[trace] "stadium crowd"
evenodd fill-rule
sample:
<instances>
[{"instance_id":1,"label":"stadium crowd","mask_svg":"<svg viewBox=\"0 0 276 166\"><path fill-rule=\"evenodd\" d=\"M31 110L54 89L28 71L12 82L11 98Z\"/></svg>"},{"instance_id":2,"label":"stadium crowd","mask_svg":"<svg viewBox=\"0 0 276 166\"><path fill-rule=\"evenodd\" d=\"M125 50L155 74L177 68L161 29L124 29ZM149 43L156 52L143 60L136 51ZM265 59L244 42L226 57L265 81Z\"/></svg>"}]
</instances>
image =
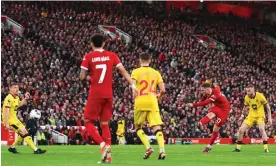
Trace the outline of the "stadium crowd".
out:
<instances>
[{"instance_id":1,"label":"stadium crowd","mask_svg":"<svg viewBox=\"0 0 276 166\"><path fill-rule=\"evenodd\" d=\"M243 106L244 88L249 84L255 85L259 91L265 94L271 107L274 118L274 127L266 126L268 137L276 136L276 47L258 38L258 29L241 23L230 23L224 20L201 19L195 16L188 16L184 20L172 14L164 14L165 6L163 2L150 4L138 2L133 3L101 2L79 2L78 6L70 2L56 2L52 3L42 2L2 2L1 13L10 17L25 27L24 37L20 36L7 27L1 37L2 43L1 47L2 61L1 93L2 99L8 92L8 85L13 81L19 82L22 95L26 91L31 92L31 99L28 104L19 110L18 114L22 121L28 120L28 112L35 108L41 110L42 118L38 121L39 125L47 125L58 126L57 130L66 134L73 140L77 138L83 140L85 136L85 130L75 127L69 129L64 126L83 126L83 110L89 87L89 76L84 84L79 81L80 64L84 55L91 50L89 43L89 39L94 33L99 32L98 28L99 24L116 26L132 36L132 43L128 45L119 40L109 40L106 49L117 53L125 67L130 72L139 65L137 56L143 51L149 51L153 54L152 67L158 69L162 74L167 90L166 96L160 104L160 109L164 123L163 131L166 138L173 137L208 137L211 132L212 122L204 133L197 128L198 121L206 114L207 108L191 108L185 107L185 103L196 101L200 98L199 85L209 78L220 85L222 91L231 103L232 110L228 121L222 128L220 132L221 137L235 137L238 129L242 122L238 120ZM116 132L116 121L119 115L124 117L126 121L126 138L128 143L134 143L135 133L133 121L133 115L131 94L127 84L118 73L114 73L114 119L111 123L111 129L113 136ZM205 47L192 36L194 34L207 34L226 45L228 49L221 51ZM257 127L248 130L248 137L260 137Z\"/></svg>"}]
</instances>

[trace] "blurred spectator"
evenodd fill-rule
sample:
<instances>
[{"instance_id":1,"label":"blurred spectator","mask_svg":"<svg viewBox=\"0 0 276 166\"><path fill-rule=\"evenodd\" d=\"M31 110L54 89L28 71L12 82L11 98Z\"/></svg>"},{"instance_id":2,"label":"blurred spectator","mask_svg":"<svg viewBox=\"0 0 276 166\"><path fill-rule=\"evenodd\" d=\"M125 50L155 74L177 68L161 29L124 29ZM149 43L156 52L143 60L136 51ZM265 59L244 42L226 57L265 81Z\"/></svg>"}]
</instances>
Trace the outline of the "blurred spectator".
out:
<instances>
[{"instance_id":1,"label":"blurred spectator","mask_svg":"<svg viewBox=\"0 0 276 166\"><path fill-rule=\"evenodd\" d=\"M83 143L83 139L81 134L79 130L77 130L73 140L75 141L77 145L79 145Z\"/></svg>"},{"instance_id":2,"label":"blurred spectator","mask_svg":"<svg viewBox=\"0 0 276 166\"><path fill-rule=\"evenodd\" d=\"M45 138L46 141L47 139L48 143L48 144L53 145L54 143L52 136L52 133L49 127L49 126L46 125L44 130L43 131Z\"/></svg>"},{"instance_id":3,"label":"blurred spectator","mask_svg":"<svg viewBox=\"0 0 276 166\"><path fill-rule=\"evenodd\" d=\"M48 145L48 142L46 138L44 133L40 127L37 133L37 139L38 145Z\"/></svg>"}]
</instances>

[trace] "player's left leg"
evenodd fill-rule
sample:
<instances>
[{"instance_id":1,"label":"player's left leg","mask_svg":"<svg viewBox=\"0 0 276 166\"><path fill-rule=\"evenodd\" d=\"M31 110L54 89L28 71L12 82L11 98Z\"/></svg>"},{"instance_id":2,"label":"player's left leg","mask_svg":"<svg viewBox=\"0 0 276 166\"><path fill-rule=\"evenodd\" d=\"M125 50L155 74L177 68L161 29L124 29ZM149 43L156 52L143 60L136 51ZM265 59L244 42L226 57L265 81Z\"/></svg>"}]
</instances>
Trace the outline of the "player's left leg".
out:
<instances>
[{"instance_id":1,"label":"player's left leg","mask_svg":"<svg viewBox=\"0 0 276 166\"><path fill-rule=\"evenodd\" d=\"M243 122L240 128L239 127L238 136L237 143L236 147L233 152L240 152L241 150L241 146L243 142L242 142L244 135L245 132L255 123L255 119L249 116L247 116L245 120Z\"/></svg>"},{"instance_id":2,"label":"player's left leg","mask_svg":"<svg viewBox=\"0 0 276 166\"><path fill-rule=\"evenodd\" d=\"M19 153L16 148L17 145L23 141L23 139L19 134L18 136L14 142L11 147L9 147L8 151L15 154Z\"/></svg>"},{"instance_id":3,"label":"player's left leg","mask_svg":"<svg viewBox=\"0 0 276 166\"><path fill-rule=\"evenodd\" d=\"M159 146L159 155L158 159L160 160L164 160L166 158L165 147L165 143L164 136L163 134L161 125L163 124L160 114L159 109L149 112L147 117L148 121L154 132L156 136L157 141Z\"/></svg>"},{"instance_id":4,"label":"player's left leg","mask_svg":"<svg viewBox=\"0 0 276 166\"><path fill-rule=\"evenodd\" d=\"M222 126L227 119L229 114L230 110L224 110L216 106L212 106L214 107L211 107L209 113L205 116L209 118L209 119L213 119L216 118L216 121L213 130L211 138L209 143L206 148L201 152L206 153L207 153L211 151L213 145L218 136L220 127Z\"/></svg>"},{"instance_id":5,"label":"player's left leg","mask_svg":"<svg viewBox=\"0 0 276 166\"><path fill-rule=\"evenodd\" d=\"M135 128L137 132L137 135L146 148L146 151L143 157L143 159L148 159L153 152L153 150L151 146L147 136L144 132L142 128L142 127L145 123L146 118L149 111L146 111L134 110L134 120Z\"/></svg>"},{"instance_id":6,"label":"player's left leg","mask_svg":"<svg viewBox=\"0 0 276 166\"><path fill-rule=\"evenodd\" d=\"M14 154L19 153L16 148L17 145L23 141L23 139L19 134L18 136L12 145L8 150L9 152L14 153Z\"/></svg>"},{"instance_id":7,"label":"player's left leg","mask_svg":"<svg viewBox=\"0 0 276 166\"><path fill-rule=\"evenodd\" d=\"M109 122L112 118L112 107L113 99L111 98L107 98L109 99L104 99L102 105L99 116L101 131L102 129L102 137L104 141L108 146L104 149L102 151L102 155L104 155L106 156L102 158L102 162L108 163L112 163L111 148L111 143L112 145L111 138L111 134L109 126ZM106 150L106 155L105 153Z\"/></svg>"},{"instance_id":8,"label":"player's left leg","mask_svg":"<svg viewBox=\"0 0 276 166\"><path fill-rule=\"evenodd\" d=\"M101 153L101 160L99 163L105 162L107 156L107 152L109 151L111 147L105 142L99 133L97 128L95 127L94 122L98 120L100 120L101 124L108 125L108 120L110 119L103 119L106 118L103 113L101 109L103 105L106 102L102 99L94 99L92 100L88 99L85 107L84 116L84 121L86 130L90 135L93 140L99 145L100 145ZM109 118L111 119L111 115Z\"/></svg>"},{"instance_id":9,"label":"player's left leg","mask_svg":"<svg viewBox=\"0 0 276 166\"><path fill-rule=\"evenodd\" d=\"M207 153L211 151L212 147L212 146L217 138L218 136L220 127L219 126L215 124L213 128L213 130L211 138L209 143L206 148L201 152L206 153Z\"/></svg>"},{"instance_id":10,"label":"player's left leg","mask_svg":"<svg viewBox=\"0 0 276 166\"><path fill-rule=\"evenodd\" d=\"M30 146L33 150L35 155L36 154L42 154L46 152L46 150L43 150L39 149L35 146L33 141L25 127L19 120L15 119L14 120L10 120L10 125L11 129L17 133L21 138L18 138L14 144L14 146L16 142L21 140L22 142L22 139L26 142L28 146Z\"/></svg>"},{"instance_id":11,"label":"player's left leg","mask_svg":"<svg viewBox=\"0 0 276 166\"><path fill-rule=\"evenodd\" d=\"M270 152L268 150L268 145L267 138L268 140L267 134L265 130L265 127L264 118L258 118L257 122L259 130L262 136L263 144L264 148L264 152L266 153Z\"/></svg>"},{"instance_id":12,"label":"player's left leg","mask_svg":"<svg viewBox=\"0 0 276 166\"><path fill-rule=\"evenodd\" d=\"M18 136L16 140L14 142L11 147L9 147L8 151L15 154L19 153L16 148L17 145L23 141L23 139L19 134L19 126L18 128L19 124L21 128L22 127L25 127L20 125L22 125L24 124L20 123L20 121L15 119L11 119L9 120L10 126L10 130L11 130L18 134Z\"/></svg>"},{"instance_id":13,"label":"player's left leg","mask_svg":"<svg viewBox=\"0 0 276 166\"><path fill-rule=\"evenodd\" d=\"M109 126L109 123L108 123L112 118L112 106L113 102L112 98L108 99L104 99L104 102L102 106L102 109L99 116L102 133L102 137L104 141L105 142L110 145L111 145L111 134Z\"/></svg>"}]
</instances>

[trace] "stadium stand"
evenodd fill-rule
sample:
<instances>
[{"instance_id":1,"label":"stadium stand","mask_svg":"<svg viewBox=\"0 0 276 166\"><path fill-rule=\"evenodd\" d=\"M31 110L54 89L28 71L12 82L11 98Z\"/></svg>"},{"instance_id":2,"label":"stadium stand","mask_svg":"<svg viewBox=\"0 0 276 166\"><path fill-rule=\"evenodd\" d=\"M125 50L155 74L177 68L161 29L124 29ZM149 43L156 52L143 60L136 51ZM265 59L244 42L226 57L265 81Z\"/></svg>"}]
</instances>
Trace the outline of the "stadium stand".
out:
<instances>
[{"instance_id":1,"label":"stadium stand","mask_svg":"<svg viewBox=\"0 0 276 166\"><path fill-rule=\"evenodd\" d=\"M88 42L93 33L99 32L98 25L114 25L132 36L132 43L127 45L119 40L109 40L106 49L116 52L129 72L138 65L138 55L143 51L150 51L153 55L152 66L162 73L167 90L166 98L160 103L160 108L164 122L164 131L166 138L189 137L208 137L211 132L212 123L210 123L207 131L203 132L199 130L196 124L206 113L207 109L187 108L184 103L195 101L200 97L199 90L199 85L207 79L211 79L220 85L221 90L230 101L232 110L228 121L220 132L220 137L227 138L233 138L242 122L238 120L243 106L244 88L250 83L255 85L259 91L263 92L269 101L274 117L274 126L276 126L276 47L272 44L259 38L259 34L263 33L259 25L250 26L237 18L213 16L209 19L202 19L209 16L203 16L199 17L191 14L179 13L173 10L169 13L165 14L166 7L164 2L148 4L143 2L139 4L126 2L122 3L112 2L82 2L77 5L70 2L2 2L1 12L19 23L25 28L23 37L13 31L10 27L6 28L1 37L2 44L1 49L2 66L1 79L1 92L2 100L8 92L8 86L11 81L19 82L22 93L29 91L32 96L27 106L20 109L17 114L25 121L29 120L28 113L31 109L36 108L42 111L42 117L38 123L42 126L48 125L57 126L56 130L69 136L69 140L74 140L76 133L82 133L82 138L87 137L84 130L78 127L67 128L67 126L83 126L83 110L89 87L89 81L82 84L79 80L80 63L83 57L90 49ZM114 73L114 116L123 115L126 121L126 138L128 143L134 143L136 135L134 131L132 103L130 92L125 81L120 77L118 73ZM202 34L210 36L225 45L226 49L222 51L204 46L193 37L194 34ZM248 131L248 137L260 138L259 133L255 127ZM276 133L275 128L267 126L268 136L273 137ZM111 124L117 123L115 117ZM116 126L111 130L116 133Z\"/></svg>"}]
</instances>

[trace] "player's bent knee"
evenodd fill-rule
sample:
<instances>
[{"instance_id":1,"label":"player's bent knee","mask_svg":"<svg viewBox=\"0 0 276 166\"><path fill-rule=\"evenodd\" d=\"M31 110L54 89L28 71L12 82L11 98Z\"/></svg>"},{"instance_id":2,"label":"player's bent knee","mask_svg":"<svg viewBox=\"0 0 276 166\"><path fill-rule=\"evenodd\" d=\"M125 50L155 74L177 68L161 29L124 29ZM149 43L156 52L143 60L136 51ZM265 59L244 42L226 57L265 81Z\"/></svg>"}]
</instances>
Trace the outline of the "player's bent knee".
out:
<instances>
[{"instance_id":1,"label":"player's bent knee","mask_svg":"<svg viewBox=\"0 0 276 166\"><path fill-rule=\"evenodd\" d=\"M28 131L24 128L20 129L19 128L19 132L21 135L25 135L28 134Z\"/></svg>"},{"instance_id":2,"label":"player's bent knee","mask_svg":"<svg viewBox=\"0 0 276 166\"><path fill-rule=\"evenodd\" d=\"M157 125L159 126L154 126L152 127L153 131L154 132L158 132L156 131L161 130L161 126Z\"/></svg>"},{"instance_id":3,"label":"player's bent knee","mask_svg":"<svg viewBox=\"0 0 276 166\"><path fill-rule=\"evenodd\" d=\"M19 132L19 135L23 138L28 137L26 136L30 136L29 135L28 131L24 128L25 129L21 129Z\"/></svg>"},{"instance_id":4,"label":"player's bent knee","mask_svg":"<svg viewBox=\"0 0 276 166\"><path fill-rule=\"evenodd\" d=\"M163 133L162 132L162 130L160 129L156 129L158 130L154 131L155 135L159 132Z\"/></svg>"}]
</instances>

